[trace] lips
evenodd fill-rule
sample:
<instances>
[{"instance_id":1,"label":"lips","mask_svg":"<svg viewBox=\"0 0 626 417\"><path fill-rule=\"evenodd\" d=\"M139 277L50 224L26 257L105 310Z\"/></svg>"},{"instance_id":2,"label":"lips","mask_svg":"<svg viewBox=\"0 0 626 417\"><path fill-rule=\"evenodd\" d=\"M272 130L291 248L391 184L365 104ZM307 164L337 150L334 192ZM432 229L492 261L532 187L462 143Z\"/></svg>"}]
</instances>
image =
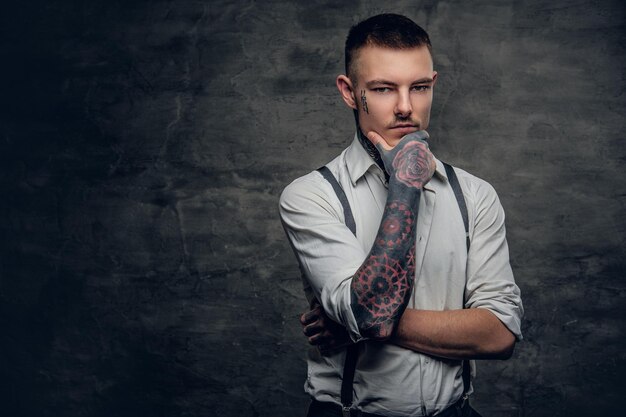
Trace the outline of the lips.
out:
<instances>
[{"instance_id":1,"label":"lips","mask_svg":"<svg viewBox=\"0 0 626 417\"><path fill-rule=\"evenodd\" d=\"M415 125L409 124L403 124L401 125L397 125L391 128L391 131L394 132L394 135L398 135L401 137L419 130L419 127Z\"/></svg>"}]
</instances>

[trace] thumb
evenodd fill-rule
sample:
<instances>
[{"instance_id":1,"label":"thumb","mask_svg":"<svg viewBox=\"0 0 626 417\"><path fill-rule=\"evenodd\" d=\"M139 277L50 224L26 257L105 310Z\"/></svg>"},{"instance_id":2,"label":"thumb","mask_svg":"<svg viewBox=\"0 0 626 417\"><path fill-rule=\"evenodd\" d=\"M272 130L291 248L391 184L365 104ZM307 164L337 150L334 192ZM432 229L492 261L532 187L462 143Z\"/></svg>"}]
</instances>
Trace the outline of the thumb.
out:
<instances>
[{"instance_id":1,"label":"thumb","mask_svg":"<svg viewBox=\"0 0 626 417\"><path fill-rule=\"evenodd\" d=\"M367 133L367 137L373 145L375 145L379 150L383 150L388 151L392 149L394 149L387 144L387 143L381 135L374 131L370 131Z\"/></svg>"}]
</instances>

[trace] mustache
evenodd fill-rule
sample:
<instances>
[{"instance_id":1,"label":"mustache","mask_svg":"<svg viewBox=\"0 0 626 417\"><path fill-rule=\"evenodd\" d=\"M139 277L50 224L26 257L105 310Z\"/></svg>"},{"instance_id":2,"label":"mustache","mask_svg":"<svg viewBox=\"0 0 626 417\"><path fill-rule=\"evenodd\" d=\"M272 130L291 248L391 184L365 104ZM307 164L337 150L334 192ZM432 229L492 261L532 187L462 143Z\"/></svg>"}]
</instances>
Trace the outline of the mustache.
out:
<instances>
[{"instance_id":1,"label":"mustache","mask_svg":"<svg viewBox=\"0 0 626 417\"><path fill-rule=\"evenodd\" d=\"M407 127L419 127L419 123L418 121L414 121L407 118L408 119L397 119L389 125L387 126L388 128Z\"/></svg>"}]
</instances>

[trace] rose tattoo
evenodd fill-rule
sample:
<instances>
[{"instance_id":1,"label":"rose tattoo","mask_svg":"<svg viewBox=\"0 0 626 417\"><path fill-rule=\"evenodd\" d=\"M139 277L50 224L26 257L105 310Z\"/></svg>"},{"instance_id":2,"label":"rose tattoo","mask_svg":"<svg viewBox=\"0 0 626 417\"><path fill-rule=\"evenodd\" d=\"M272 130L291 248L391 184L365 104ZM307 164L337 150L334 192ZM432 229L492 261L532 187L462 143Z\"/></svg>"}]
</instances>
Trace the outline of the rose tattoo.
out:
<instances>
[{"instance_id":1,"label":"rose tattoo","mask_svg":"<svg viewBox=\"0 0 626 417\"><path fill-rule=\"evenodd\" d=\"M396 179L400 183L406 186L421 189L430 179L434 173L435 164L433 155L430 151L426 142L428 135L425 131L418 131L405 136L394 149L387 151L380 146L378 148L383 160L386 169L391 177Z\"/></svg>"},{"instance_id":2,"label":"rose tattoo","mask_svg":"<svg viewBox=\"0 0 626 417\"><path fill-rule=\"evenodd\" d=\"M426 155L428 148L424 146L422 142L407 142L401 150L395 156L392 164L396 179L402 183L410 187L421 188L430 178L432 174L430 171L430 163L432 160L432 155Z\"/></svg>"}]
</instances>

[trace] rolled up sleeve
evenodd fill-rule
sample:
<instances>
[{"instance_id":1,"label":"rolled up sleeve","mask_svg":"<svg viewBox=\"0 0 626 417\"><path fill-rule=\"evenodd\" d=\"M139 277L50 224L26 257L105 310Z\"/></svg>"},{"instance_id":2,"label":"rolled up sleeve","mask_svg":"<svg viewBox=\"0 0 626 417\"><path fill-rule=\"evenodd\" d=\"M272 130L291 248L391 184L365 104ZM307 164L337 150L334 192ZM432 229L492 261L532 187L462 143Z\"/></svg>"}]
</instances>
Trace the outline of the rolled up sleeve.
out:
<instances>
[{"instance_id":1,"label":"rolled up sleeve","mask_svg":"<svg viewBox=\"0 0 626 417\"><path fill-rule=\"evenodd\" d=\"M362 340L350 306L351 295L350 290L351 279L363 262L366 256L358 240L344 223L343 210L330 185L319 174L315 172L293 182L283 190L279 203L279 212L283 226L307 282L329 317L346 327L354 341Z\"/></svg>"},{"instance_id":2,"label":"rolled up sleeve","mask_svg":"<svg viewBox=\"0 0 626 417\"><path fill-rule=\"evenodd\" d=\"M515 335L518 340L522 340L521 321L524 313L520 291L514 280L513 272L510 265L508 245L506 240L505 219L504 211L496 193L492 186L482 180L479 184L474 184L472 196L475 200L471 205L475 207L473 230L470 230L471 245L468 257L466 295L466 308L484 308L494 313L503 324Z\"/></svg>"}]
</instances>

